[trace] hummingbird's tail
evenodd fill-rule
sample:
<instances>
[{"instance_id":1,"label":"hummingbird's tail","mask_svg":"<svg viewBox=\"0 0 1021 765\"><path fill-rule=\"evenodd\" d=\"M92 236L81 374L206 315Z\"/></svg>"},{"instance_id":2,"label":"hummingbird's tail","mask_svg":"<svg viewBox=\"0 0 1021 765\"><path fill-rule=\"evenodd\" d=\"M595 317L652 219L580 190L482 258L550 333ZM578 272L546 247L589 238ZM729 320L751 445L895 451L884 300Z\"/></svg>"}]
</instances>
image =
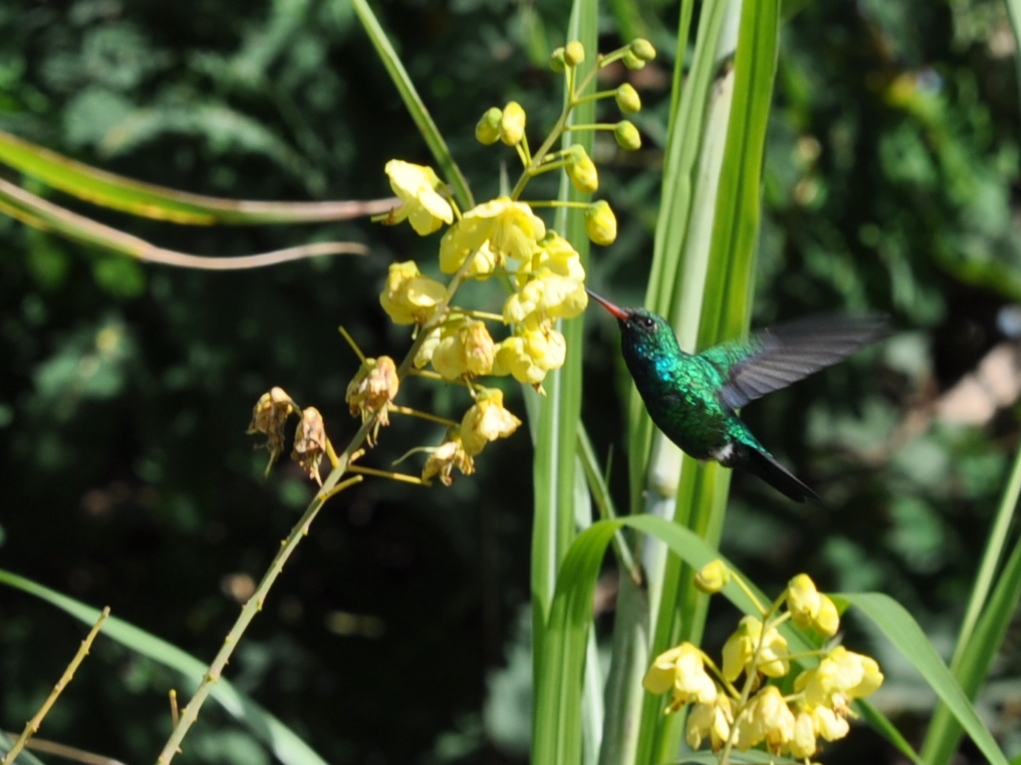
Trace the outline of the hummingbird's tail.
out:
<instances>
[{"instance_id":1,"label":"hummingbird's tail","mask_svg":"<svg viewBox=\"0 0 1021 765\"><path fill-rule=\"evenodd\" d=\"M812 498L818 501L822 501L818 494L800 480L765 451L761 451L749 446L746 450L748 457L744 467L761 478L790 499L796 502L802 503L808 498Z\"/></svg>"}]
</instances>

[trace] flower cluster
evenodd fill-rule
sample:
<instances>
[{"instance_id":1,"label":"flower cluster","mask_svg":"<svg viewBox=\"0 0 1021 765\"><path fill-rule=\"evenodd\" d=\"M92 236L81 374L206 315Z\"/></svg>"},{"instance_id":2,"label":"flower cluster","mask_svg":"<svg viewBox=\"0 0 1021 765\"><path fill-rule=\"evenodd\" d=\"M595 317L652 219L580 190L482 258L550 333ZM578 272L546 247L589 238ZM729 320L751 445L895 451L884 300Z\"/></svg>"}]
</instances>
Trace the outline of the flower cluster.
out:
<instances>
[{"instance_id":1,"label":"flower cluster","mask_svg":"<svg viewBox=\"0 0 1021 765\"><path fill-rule=\"evenodd\" d=\"M475 135L482 144L510 146L523 164L520 178L508 193L483 202L459 205L440 176L430 167L393 158L383 168L400 205L375 219L390 226L406 222L422 237L439 233L437 272L451 277L445 282L421 272L416 261L395 262L389 269L379 302L395 324L414 326L414 343L406 361L399 364L389 357L367 358L345 333L362 362L345 395L352 415L361 418L366 444L371 448L393 413L419 416L448 426L441 445L414 449L428 454L420 479L351 464L362 452L353 450L346 461L334 453L316 409L301 410L277 387L257 403L250 431L267 434L272 464L283 450L283 424L291 414L301 414L293 455L316 481L322 456L351 471L427 483L434 477L449 486L455 469L466 475L474 471L474 460L489 442L512 435L522 422L504 407L502 391L481 385L479 378L508 376L541 392L546 374L564 365L568 348L558 322L579 316L587 307L586 272L580 254L568 240L549 228L536 209L563 206L581 209L588 237L596 244L610 245L617 237L617 221L607 201L521 200L521 194L531 179L543 173L563 171L580 195L599 191L599 170L583 146L569 139L580 131L609 131L623 150L639 149L640 133L631 121L568 126L570 114L581 103L612 98L623 115L640 111L641 99L631 84L588 94L599 68L620 60L630 69L639 69L656 56L652 44L641 39L597 59L582 73L587 51L575 40L553 51L550 69L564 74L567 97L562 115L534 153L528 141L528 114L517 101L488 109L476 125ZM394 404L403 377L410 373L465 386L473 401L458 423ZM498 313L471 309L453 303L459 287L467 280L482 280L500 278L509 293ZM489 331L494 323L501 327L497 341Z\"/></svg>"},{"instance_id":2,"label":"flower cluster","mask_svg":"<svg viewBox=\"0 0 1021 765\"><path fill-rule=\"evenodd\" d=\"M742 751L761 745L773 755L808 761L820 749L819 740L832 741L845 737L849 731L850 703L855 699L866 697L879 688L884 678L875 660L840 646L798 655L798 660L818 656L818 666L800 672L794 680L791 693L784 695L779 685L768 682L789 676L792 662L787 641L778 629L787 620L830 639L839 629L839 615L832 599L817 590L809 576L801 574L792 579L784 593L767 610L759 606L760 616L746 615L723 647L721 668L693 644L684 643L657 656L642 683L651 694L672 693L665 710L669 714L691 704L685 738L695 750L707 739L713 751L725 758L732 747ZM705 592L719 592L732 577L747 591L747 587L718 560L699 572L696 585ZM739 689L735 684L743 674L745 678Z\"/></svg>"},{"instance_id":3,"label":"flower cluster","mask_svg":"<svg viewBox=\"0 0 1021 765\"><path fill-rule=\"evenodd\" d=\"M618 59L637 69L656 55L649 42L641 40L598 59L582 81L577 74L586 57L584 47L576 41L556 50L550 62L554 71L565 73L569 96L562 118L534 156L528 143L528 114L517 101L488 109L476 125L476 137L482 144L512 146L523 164L521 178L510 193L461 210L433 169L399 160L390 160L384 169L402 205L378 220L391 225L407 220L422 237L443 230L439 245L438 271L453 278L446 284L422 273L413 261L392 264L379 302L395 323L418 325L413 365L418 371L430 366L441 379L466 385L476 401L459 424L453 422L442 445L431 449L421 478L451 483L453 467L467 474L473 470L473 459L488 441L511 434L520 422L503 408L499 391L483 388L475 381L484 376L510 376L541 391L546 374L564 365L568 346L556 323L579 316L587 306L586 273L578 251L535 212L537 208L564 205L582 208L590 240L604 246L616 240L617 221L607 201L561 203L554 200L527 203L518 198L530 179L541 173L563 170L579 193L594 194L600 185L596 165L580 143L552 151L555 140L565 133L568 115L577 104L596 98L614 98L620 111L628 115L641 109L640 97L630 84L592 95L580 96L600 67ZM498 314L467 309L451 304L458 286L466 280L484 280L500 277L510 291ZM611 130L621 147L638 149L641 139L633 123L625 120L609 125L572 126L576 129ZM498 322L506 328L504 338L495 341L487 322Z\"/></svg>"}]
</instances>

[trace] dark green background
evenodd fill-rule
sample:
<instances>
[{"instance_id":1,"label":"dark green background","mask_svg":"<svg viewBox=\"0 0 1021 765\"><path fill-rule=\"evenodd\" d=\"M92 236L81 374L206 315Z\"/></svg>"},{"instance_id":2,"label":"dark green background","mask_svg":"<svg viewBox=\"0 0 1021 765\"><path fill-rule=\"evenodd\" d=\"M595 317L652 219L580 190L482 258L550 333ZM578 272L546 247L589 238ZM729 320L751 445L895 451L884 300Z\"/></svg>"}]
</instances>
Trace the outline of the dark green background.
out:
<instances>
[{"instance_id":1,"label":"dark green background","mask_svg":"<svg viewBox=\"0 0 1021 765\"><path fill-rule=\"evenodd\" d=\"M999 308L1021 298L1017 134L1021 123L1011 30L1002 4L981 0L807 3L784 27L768 152L756 324L838 308L887 310L903 333L885 347L747 408L758 437L828 500L825 506L796 507L756 480L736 477L725 548L770 592L804 569L828 589L879 589L901 600L944 649L952 641L1019 429L1013 401L983 428L924 423L924 411L1003 337L995 325ZM264 458L244 432L257 396L275 384L322 412L335 443L356 430L342 399L356 360L336 331L344 323L368 354L402 356L410 336L387 322L377 300L388 263L413 258L431 269L438 241L363 221L319 226L202 229L131 219L52 194L53 200L170 248L211 255L252 253L326 238L364 241L372 253L232 274L208 274L134 264L0 219L0 566L114 613L204 659L212 656L239 609L228 584L259 577L312 491L294 467L284 464L262 481ZM230 678L296 730L331 763L520 762L527 730L527 613L531 455L526 431L485 451L475 476L425 490L370 480L328 506L278 583L230 666ZM392 157L430 163L427 151L345 0L10 2L0 5L0 128L55 150L124 175L198 193L267 200L366 199L389 194L382 166ZM566 5L462 2L384 2L374 6L478 198L493 194L509 150L478 146L474 123L485 109L514 97L528 108L533 137L558 114L560 84L537 53L564 40ZM635 80L644 98L642 153L623 156L605 141L597 149L603 188L621 222L618 242L594 251L590 282L622 304L640 303L649 262L667 105L675 8L651 1L640 8L662 57ZM181 680L102 638L44 725L43 736L133 762L151 762L169 731L166 691ZM20 731L69 660L86 628L25 595L0 589L0 728ZM611 322L590 318L585 418L603 458L614 447L614 487L625 497L621 394L625 389ZM849 638L880 656L889 681L876 700L916 742L932 700L895 657L854 629ZM269 757L211 705L184 745L187 759L253 765ZM1004 698L1018 701L1019 633L1013 630L995 676L1007 690L986 705L1009 753L1021 747ZM398 417L370 462L382 467L414 445L438 443L440 430ZM412 381L404 402L456 417L467 406L461 391ZM865 733L826 753L828 761L893 761L885 746ZM709 629L712 643L732 627L733 613L722 611ZM603 47L613 48L620 19L606 11ZM910 413L923 415L918 433L901 427ZM508 406L525 416L517 394Z\"/></svg>"}]
</instances>

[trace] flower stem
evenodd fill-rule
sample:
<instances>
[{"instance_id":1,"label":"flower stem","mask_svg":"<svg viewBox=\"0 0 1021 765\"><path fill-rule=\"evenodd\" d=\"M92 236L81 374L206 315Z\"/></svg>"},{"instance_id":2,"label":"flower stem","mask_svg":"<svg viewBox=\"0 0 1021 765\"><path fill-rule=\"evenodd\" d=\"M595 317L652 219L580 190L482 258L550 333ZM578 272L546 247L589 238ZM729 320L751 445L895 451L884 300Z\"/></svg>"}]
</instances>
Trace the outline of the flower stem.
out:
<instances>
[{"instance_id":1,"label":"flower stem","mask_svg":"<svg viewBox=\"0 0 1021 765\"><path fill-rule=\"evenodd\" d=\"M336 494L362 480L359 475L341 483L341 479L351 468L351 457L362 445L377 422L378 412L364 421L338 459L338 463L330 472L321 488L284 541L252 596L245 604L220 649L208 667L197 690L180 717L157 760L158 765L169 765L178 751L183 740L198 717L199 711L212 691L249 624L261 608L270 590L302 538L307 535L312 522L327 500ZM414 358L431 330L442 323L451 300L463 281L475 255L474 251L465 260L448 285L446 295L438 305L434 318L422 326L397 370L398 379L402 380L412 371Z\"/></svg>"},{"instance_id":2,"label":"flower stem","mask_svg":"<svg viewBox=\"0 0 1021 765\"><path fill-rule=\"evenodd\" d=\"M108 605L103 610L99 618L90 631L72 660L37 713L26 725L21 735L4 757L0 759L0 763L13 763L28 741L39 729L43 720L63 690L71 681L75 672L88 653L91 645L110 613L110 609Z\"/></svg>"}]
</instances>

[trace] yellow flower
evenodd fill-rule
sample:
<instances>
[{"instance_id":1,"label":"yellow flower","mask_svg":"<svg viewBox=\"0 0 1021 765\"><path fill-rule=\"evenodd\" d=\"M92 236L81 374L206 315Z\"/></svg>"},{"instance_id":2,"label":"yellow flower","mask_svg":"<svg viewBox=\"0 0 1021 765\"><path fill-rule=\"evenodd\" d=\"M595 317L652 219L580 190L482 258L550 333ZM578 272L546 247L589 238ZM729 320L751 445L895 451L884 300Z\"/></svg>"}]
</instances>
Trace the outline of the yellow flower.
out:
<instances>
[{"instance_id":1,"label":"yellow flower","mask_svg":"<svg viewBox=\"0 0 1021 765\"><path fill-rule=\"evenodd\" d=\"M518 286L523 287L530 275L544 268L559 276L565 277L580 282L584 282L586 275L580 256L570 243L554 231L550 231L539 244L539 249L535 250L530 260L522 265L518 272Z\"/></svg>"},{"instance_id":2,"label":"yellow flower","mask_svg":"<svg viewBox=\"0 0 1021 765\"><path fill-rule=\"evenodd\" d=\"M704 566L696 575L695 585L702 593L713 594L720 592L730 580L730 573L722 561L717 559Z\"/></svg>"},{"instance_id":3,"label":"yellow flower","mask_svg":"<svg viewBox=\"0 0 1021 765\"><path fill-rule=\"evenodd\" d=\"M769 677L781 677L787 674L789 670L787 643L775 628L771 627L766 632L756 668L751 666L762 634L762 620L749 615L742 618L737 629L725 643L723 650L723 676L733 683L743 670L749 673L758 671Z\"/></svg>"},{"instance_id":4,"label":"yellow flower","mask_svg":"<svg viewBox=\"0 0 1021 765\"><path fill-rule=\"evenodd\" d=\"M797 759L807 759L812 757L817 749L815 722L811 714L802 710L795 718L794 732L790 744L790 751L792 756Z\"/></svg>"},{"instance_id":5,"label":"yellow flower","mask_svg":"<svg viewBox=\"0 0 1021 765\"><path fill-rule=\"evenodd\" d=\"M412 261L405 262L390 264L386 286L380 297L380 303L396 324L423 324L431 319L437 307L447 295L445 285L421 275L416 264Z\"/></svg>"},{"instance_id":6,"label":"yellow flower","mask_svg":"<svg viewBox=\"0 0 1021 765\"><path fill-rule=\"evenodd\" d=\"M284 447L284 439L283 428L289 416L300 411L297 405L281 387L275 387L262 395L253 409L252 420L246 433L251 434L261 433L267 436L267 442L263 447L270 451L270 458L264 474L268 475L273 463L277 460Z\"/></svg>"},{"instance_id":7,"label":"yellow flower","mask_svg":"<svg viewBox=\"0 0 1021 765\"><path fill-rule=\"evenodd\" d=\"M795 718L778 688L772 685L767 685L758 694L757 712L764 730L767 747L775 753L779 753L794 737L795 729Z\"/></svg>"},{"instance_id":8,"label":"yellow flower","mask_svg":"<svg viewBox=\"0 0 1021 765\"><path fill-rule=\"evenodd\" d=\"M484 323L468 319L463 319L443 328L442 338L435 348L431 358L433 366L445 379L452 380L465 376L487 375L491 373L495 354L495 345Z\"/></svg>"},{"instance_id":9,"label":"yellow flower","mask_svg":"<svg viewBox=\"0 0 1021 765\"><path fill-rule=\"evenodd\" d=\"M480 453L488 442L511 435L521 425L521 421L503 407L503 394L500 389L483 389L478 393L476 402L465 414L461 423L461 436L465 453L469 456L474 456Z\"/></svg>"},{"instance_id":10,"label":"yellow flower","mask_svg":"<svg viewBox=\"0 0 1021 765\"><path fill-rule=\"evenodd\" d=\"M545 377L546 371L536 366L533 359L525 350L523 337L515 336L510 336L497 345L492 374L496 376L512 375L519 382L537 387Z\"/></svg>"},{"instance_id":11,"label":"yellow flower","mask_svg":"<svg viewBox=\"0 0 1021 765\"><path fill-rule=\"evenodd\" d=\"M543 220L534 214L527 204L513 201L506 197L500 197L477 206L465 214L463 223L469 223L464 234L471 251L480 246L482 242L488 239L493 250L497 255L509 257L522 261L530 258L540 240L545 236L546 230ZM473 223L478 230L469 231Z\"/></svg>"},{"instance_id":12,"label":"yellow flower","mask_svg":"<svg viewBox=\"0 0 1021 765\"><path fill-rule=\"evenodd\" d=\"M478 278L485 278L504 263L504 256L494 253L487 238L489 227L488 222L482 219L475 218L460 221L449 229L442 238L440 248L440 268L443 273L453 274L462 266L469 254L476 252L466 274Z\"/></svg>"},{"instance_id":13,"label":"yellow flower","mask_svg":"<svg viewBox=\"0 0 1021 765\"><path fill-rule=\"evenodd\" d=\"M431 478L438 475L442 485L451 486L453 482L452 472L455 467L464 475L471 475L474 471L473 459L465 453L458 428L451 428L447 435L446 439L440 446L429 450L430 454L426 462L421 476L422 480L428 483Z\"/></svg>"},{"instance_id":14,"label":"yellow flower","mask_svg":"<svg viewBox=\"0 0 1021 765\"><path fill-rule=\"evenodd\" d=\"M617 222L612 210L606 200L600 200L587 207L584 214L586 232L592 242L601 245L608 245L615 241L617 234Z\"/></svg>"},{"instance_id":15,"label":"yellow flower","mask_svg":"<svg viewBox=\"0 0 1021 765\"><path fill-rule=\"evenodd\" d=\"M582 282L556 274L546 268L541 268L521 290L510 295L504 304L503 313L504 323L522 324L531 317L556 319L561 318L568 319L581 315L588 303L588 297Z\"/></svg>"},{"instance_id":16,"label":"yellow flower","mask_svg":"<svg viewBox=\"0 0 1021 765\"><path fill-rule=\"evenodd\" d=\"M504 108L499 128L500 138L506 145L513 146L521 142L524 136L526 121L526 113L519 103L511 101Z\"/></svg>"},{"instance_id":17,"label":"yellow flower","mask_svg":"<svg viewBox=\"0 0 1021 765\"><path fill-rule=\"evenodd\" d=\"M810 626L819 614L821 603L821 598L813 581L805 574L800 574L790 580L786 593L786 602L793 621L796 625L802 628Z\"/></svg>"},{"instance_id":18,"label":"yellow flower","mask_svg":"<svg viewBox=\"0 0 1021 765\"><path fill-rule=\"evenodd\" d=\"M719 693L716 700L713 704L698 704L694 706L689 714L686 735L686 739L691 748L697 750L706 736L710 737L710 744L713 751L719 751L729 739L731 727L733 723L733 707L730 698L725 694Z\"/></svg>"},{"instance_id":19,"label":"yellow flower","mask_svg":"<svg viewBox=\"0 0 1021 765\"><path fill-rule=\"evenodd\" d=\"M694 701L703 704L713 704L718 696L718 688L705 670L703 653L688 641L658 656L643 679L643 686L647 691L657 694L672 690L672 696L666 712L675 712L686 704Z\"/></svg>"},{"instance_id":20,"label":"yellow flower","mask_svg":"<svg viewBox=\"0 0 1021 765\"><path fill-rule=\"evenodd\" d=\"M302 412L301 419L296 429L291 457L322 487L322 482L319 472L319 468L325 448L326 440L325 428L321 414L314 407L309 407Z\"/></svg>"},{"instance_id":21,"label":"yellow flower","mask_svg":"<svg viewBox=\"0 0 1021 765\"><path fill-rule=\"evenodd\" d=\"M389 178L393 191L402 200L403 205L392 213L386 222L395 224L407 219L418 234L424 236L432 233L439 229L443 223L450 224L453 220L453 211L450 204L437 190L444 186L431 168L397 160L390 160L385 167L385 171Z\"/></svg>"},{"instance_id":22,"label":"yellow flower","mask_svg":"<svg viewBox=\"0 0 1021 765\"><path fill-rule=\"evenodd\" d=\"M884 678L875 660L870 657L852 652L842 646L838 646L819 662L819 666L801 673L795 682L795 691L803 694L805 702L809 707L829 707L839 714L847 714L850 699L867 697L880 687Z\"/></svg>"},{"instance_id":23,"label":"yellow flower","mask_svg":"<svg viewBox=\"0 0 1021 765\"><path fill-rule=\"evenodd\" d=\"M846 736L850 729L849 723L844 716L837 715L831 708L824 706L819 706L811 709L810 713L816 734L830 742L838 740Z\"/></svg>"},{"instance_id":24,"label":"yellow flower","mask_svg":"<svg viewBox=\"0 0 1021 765\"><path fill-rule=\"evenodd\" d=\"M376 425L367 438L370 446L374 444L379 426L389 426L387 406L397 395L399 388L399 382L396 366L392 358L385 356L377 358L369 358L362 364L347 388L346 399L352 415L360 415L363 423L376 414Z\"/></svg>"}]
</instances>

